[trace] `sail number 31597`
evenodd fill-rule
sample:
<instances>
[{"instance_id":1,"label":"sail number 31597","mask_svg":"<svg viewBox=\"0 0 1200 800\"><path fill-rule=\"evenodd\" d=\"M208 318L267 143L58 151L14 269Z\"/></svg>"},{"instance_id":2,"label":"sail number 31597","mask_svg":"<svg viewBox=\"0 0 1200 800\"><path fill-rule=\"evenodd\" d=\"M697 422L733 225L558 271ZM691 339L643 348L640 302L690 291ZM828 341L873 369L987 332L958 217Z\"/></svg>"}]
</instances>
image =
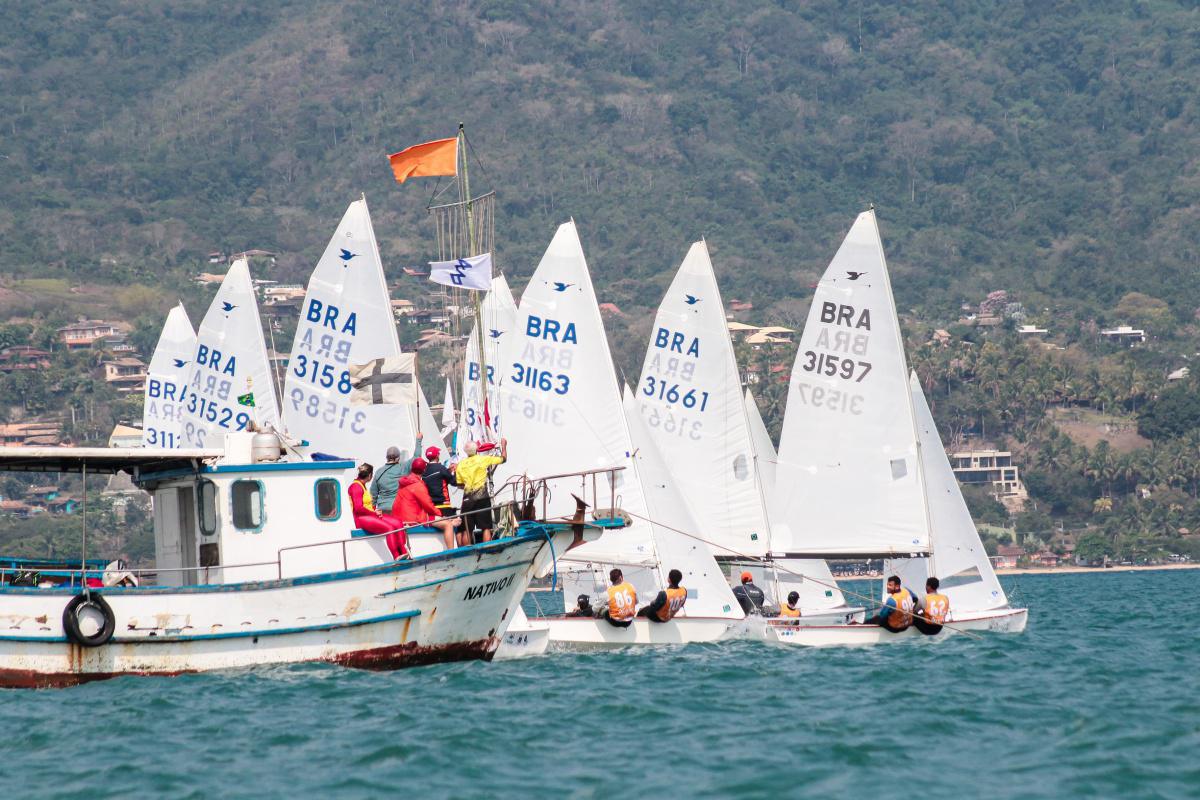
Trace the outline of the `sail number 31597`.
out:
<instances>
[{"instance_id":1,"label":"sail number 31597","mask_svg":"<svg viewBox=\"0 0 1200 800\"><path fill-rule=\"evenodd\" d=\"M872 365L868 362L858 361L848 358L842 358L828 353L818 353L810 350L804 352L805 362L800 366L804 371L817 373L832 377L837 376L843 379L855 378L855 382L861 382L872 369Z\"/></svg>"}]
</instances>

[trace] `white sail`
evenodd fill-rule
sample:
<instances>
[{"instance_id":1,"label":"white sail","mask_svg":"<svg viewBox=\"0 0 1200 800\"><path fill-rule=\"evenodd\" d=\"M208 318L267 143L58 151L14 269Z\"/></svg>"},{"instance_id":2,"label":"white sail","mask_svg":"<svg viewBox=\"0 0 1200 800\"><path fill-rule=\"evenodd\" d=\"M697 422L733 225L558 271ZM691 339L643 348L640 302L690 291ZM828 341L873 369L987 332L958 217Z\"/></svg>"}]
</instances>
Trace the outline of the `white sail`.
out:
<instances>
[{"instance_id":1,"label":"white sail","mask_svg":"<svg viewBox=\"0 0 1200 800\"><path fill-rule=\"evenodd\" d=\"M418 387L419 406L417 411L418 429L423 434L423 448L436 445L441 451L446 452L446 444L444 438L441 434L439 425L434 417L423 389L418 382ZM412 454L416 456L423 456L423 452Z\"/></svg>"},{"instance_id":2,"label":"white sail","mask_svg":"<svg viewBox=\"0 0 1200 800\"><path fill-rule=\"evenodd\" d=\"M777 453L755 399L748 388L744 397L747 418L750 426L751 438L761 485L769 503L774 489L776 473Z\"/></svg>"},{"instance_id":3,"label":"white sail","mask_svg":"<svg viewBox=\"0 0 1200 800\"><path fill-rule=\"evenodd\" d=\"M911 375L911 394L916 416L932 528L931 557L890 562L884 573L897 572L906 586L919 595L924 595L924 581L931 573L939 578L941 592L949 596L952 612L975 612L1004 607L1008 602L981 541L939 436L928 404L917 377Z\"/></svg>"},{"instance_id":4,"label":"white sail","mask_svg":"<svg viewBox=\"0 0 1200 800\"><path fill-rule=\"evenodd\" d=\"M182 424L185 401L185 389L196 350L197 335L181 302L169 312L150 363L144 393L143 428L142 446L174 448L182 445Z\"/></svg>"},{"instance_id":5,"label":"white sail","mask_svg":"<svg viewBox=\"0 0 1200 800\"><path fill-rule=\"evenodd\" d=\"M450 380L447 378L445 382L445 387L442 412L441 411L440 430L443 439L452 434L457 426L457 415L454 402L454 398ZM453 437L446 442L454 449Z\"/></svg>"},{"instance_id":6,"label":"white sail","mask_svg":"<svg viewBox=\"0 0 1200 800\"><path fill-rule=\"evenodd\" d=\"M659 588L665 588L667 575L671 569L679 569L683 575L682 585L688 589L688 598L682 616L722 617L740 619L744 616L721 569L714 558L713 552L701 538L703 530L688 503L676 488L678 471L670 471L656 447L653 431L646 426L639 404L627 386L624 403L634 449L634 466L645 496L650 519L654 520L652 534L659 562ZM611 535L619 542L623 532L617 531ZM642 598L646 603L653 599L654 594Z\"/></svg>"},{"instance_id":7,"label":"white sail","mask_svg":"<svg viewBox=\"0 0 1200 800\"><path fill-rule=\"evenodd\" d=\"M220 447L226 431L245 430L251 421L258 427L279 428L279 411L255 296L247 261L239 258L231 266L200 325L190 374L182 423L184 444L188 447Z\"/></svg>"},{"instance_id":8,"label":"white sail","mask_svg":"<svg viewBox=\"0 0 1200 800\"><path fill-rule=\"evenodd\" d=\"M491 289L481 303L485 362L487 366L489 391L488 412L492 430L485 430L485 416L481 390L479 348L479 332L474 326L467 343L463 380L462 410L458 434L460 441L490 441L497 435L503 435L501 413L503 402L500 396L503 390L503 378L506 374L505 345L516 337L515 330L517 307L510 289L502 273L492 278Z\"/></svg>"},{"instance_id":9,"label":"white sail","mask_svg":"<svg viewBox=\"0 0 1200 800\"><path fill-rule=\"evenodd\" d=\"M722 302L705 242L693 243L657 311L635 397L652 440L668 464L676 465L676 481L704 527L704 534L716 547L717 555L765 556L769 549L769 530L739 374Z\"/></svg>"},{"instance_id":10,"label":"white sail","mask_svg":"<svg viewBox=\"0 0 1200 800\"><path fill-rule=\"evenodd\" d=\"M415 431L415 409L407 404L351 405L349 368L378 358L397 357L401 352L381 261L365 198L351 203L310 278L291 353L283 398L286 428L290 435L308 441L313 449L357 461L382 462L386 448L392 444L410 451Z\"/></svg>"},{"instance_id":11,"label":"white sail","mask_svg":"<svg viewBox=\"0 0 1200 800\"><path fill-rule=\"evenodd\" d=\"M860 214L817 287L792 372L772 503L772 547L777 552L859 555L924 553L929 549L929 531L903 345L874 211Z\"/></svg>"},{"instance_id":12,"label":"white sail","mask_svg":"<svg viewBox=\"0 0 1200 800\"><path fill-rule=\"evenodd\" d=\"M606 336L584 254L573 221L560 226L522 296L512 341L506 348L500 376L504 386L502 424L510 449L509 462L497 471L497 486L513 475L540 477L618 466L627 468L616 474L616 505L644 517L648 515L640 483L633 474L629 433ZM656 564L649 526L636 519L632 526L572 550L570 558L585 561L628 563L635 556L645 563ZM571 515L575 507L570 493L580 493L579 480L552 480L548 516ZM611 494L602 488L597 503L605 504Z\"/></svg>"}]
</instances>

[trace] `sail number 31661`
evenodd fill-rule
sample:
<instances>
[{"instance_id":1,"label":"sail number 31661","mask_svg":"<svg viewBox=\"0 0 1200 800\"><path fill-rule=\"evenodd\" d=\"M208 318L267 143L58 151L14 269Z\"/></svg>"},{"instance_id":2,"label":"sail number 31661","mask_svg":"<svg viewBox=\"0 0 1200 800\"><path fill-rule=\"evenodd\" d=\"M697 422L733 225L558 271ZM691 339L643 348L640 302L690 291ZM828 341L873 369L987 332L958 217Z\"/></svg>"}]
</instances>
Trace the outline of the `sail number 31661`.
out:
<instances>
[{"instance_id":1,"label":"sail number 31661","mask_svg":"<svg viewBox=\"0 0 1200 800\"><path fill-rule=\"evenodd\" d=\"M681 393L679 384L670 384L649 374L646 378L646 385L642 391L645 396L662 400L670 404L681 403L684 408L690 409L695 408L699 403L699 411L705 411L710 394L706 391L697 392L694 388Z\"/></svg>"},{"instance_id":2,"label":"sail number 31661","mask_svg":"<svg viewBox=\"0 0 1200 800\"><path fill-rule=\"evenodd\" d=\"M804 371L817 373L832 377L837 376L847 380L853 378L860 383L872 369L871 363L838 357L831 354L814 352L810 350L803 354L806 360L801 366Z\"/></svg>"}]
</instances>

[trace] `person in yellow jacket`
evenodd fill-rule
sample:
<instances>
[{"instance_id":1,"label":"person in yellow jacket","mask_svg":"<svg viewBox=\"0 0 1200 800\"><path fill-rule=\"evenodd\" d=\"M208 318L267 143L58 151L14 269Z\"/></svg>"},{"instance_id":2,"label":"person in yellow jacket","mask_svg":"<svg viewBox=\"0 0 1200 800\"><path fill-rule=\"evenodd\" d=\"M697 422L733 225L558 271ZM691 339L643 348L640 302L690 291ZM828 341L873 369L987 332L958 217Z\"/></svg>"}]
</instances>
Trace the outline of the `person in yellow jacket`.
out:
<instances>
[{"instance_id":1,"label":"person in yellow jacket","mask_svg":"<svg viewBox=\"0 0 1200 800\"><path fill-rule=\"evenodd\" d=\"M926 594L921 604L921 616L914 618L913 624L923 635L935 635L941 631L950 614L950 602L947 596L939 592L940 582L937 577L929 577L926 582Z\"/></svg>"},{"instance_id":2,"label":"person in yellow jacket","mask_svg":"<svg viewBox=\"0 0 1200 800\"><path fill-rule=\"evenodd\" d=\"M779 616L782 618L798 618L802 615L798 606L799 595L797 591L792 591L788 594L786 603L781 604Z\"/></svg>"},{"instance_id":3,"label":"person in yellow jacket","mask_svg":"<svg viewBox=\"0 0 1200 800\"><path fill-rule=\"evenodd\" d=\"M678 569L671 569L668 574L668 588L659 592L654 601L640 610L638 616L647 618L654 622L664 623L669 621L684 607L687 597L687 589L680 586L683 575Z\"/></svg>"},{"instance_id":4,"label":"person in yellow jacket","mask_svg":"<svg viewBox=\"0 0 1200 800\"><path fill-rule=\"evenodd\" d=\"M912 626L915 612L918 604L911 592L902 587L900 576L893 575L888 577L886 584L887 599L875 615L864 622L864 624L874 624L896 633L902 632Z\"/></svg>"},{"instance_id":5,"label":"person in yellow jacket","mask_svg":"<svg viewBox=\"0 0 1200 800\"><path fill-rule=\"evenodd\" d=\"M637 614L637 594L635 589L629 582L625 581L621 570L615 568L610 571L610 579L611 585L607 592L608 603L600 615L615 627L628 628Z\"/></svg>"}]
</instances>

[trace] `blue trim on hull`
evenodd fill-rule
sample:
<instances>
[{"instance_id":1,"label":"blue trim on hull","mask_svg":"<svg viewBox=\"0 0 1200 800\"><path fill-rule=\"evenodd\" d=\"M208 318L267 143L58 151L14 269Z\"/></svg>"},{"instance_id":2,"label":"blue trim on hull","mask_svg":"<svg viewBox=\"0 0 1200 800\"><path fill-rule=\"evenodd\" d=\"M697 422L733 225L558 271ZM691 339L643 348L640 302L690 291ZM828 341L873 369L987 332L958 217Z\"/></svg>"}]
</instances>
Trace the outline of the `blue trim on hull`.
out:
<instances>
[{"instance_id":1,"label":"blue trim on hull","mask_svg":"<svg viewBox=\"0 0 1200 800\"><path fill-rule=\"evenodd\" d=\"M216 473L222 474L252 472L273 472L315 470L325 471L344 470L356 467L354 461L336 461L308 462L270 462L240 465L232 465L204 466L201 471L207 474Z\"/></svg>"}]
</instances>

